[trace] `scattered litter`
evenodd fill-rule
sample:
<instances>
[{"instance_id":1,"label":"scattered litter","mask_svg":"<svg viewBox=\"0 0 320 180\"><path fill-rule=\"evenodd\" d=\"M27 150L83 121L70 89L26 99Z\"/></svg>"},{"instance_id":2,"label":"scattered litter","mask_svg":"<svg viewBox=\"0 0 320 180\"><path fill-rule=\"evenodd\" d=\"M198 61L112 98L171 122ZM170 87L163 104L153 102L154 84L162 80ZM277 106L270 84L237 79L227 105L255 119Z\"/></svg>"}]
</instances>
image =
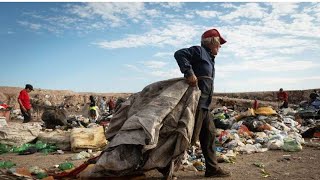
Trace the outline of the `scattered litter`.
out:
<instances>
[{"instance_id":1,"label":"scattered litter","mask_svg":"<svg viewBox=\"0 0 320 180\"><path fill-rule=\"evenodd\" d=\"M16 164L10 161L0 161L0 168L9 168L7 169L14 167L12 166L16 166Z\"/></svg>"},{"instance_id":2,"label":"scattered litter","mask_svg":"<svg viewBox=\"0 0 320 180\"><path fill-rule=\"evenodd\" d=\"M262 178L263 176L265 178L270 176L270 174L269 173L264 170L266 169L260 169L262 174Z\"/></svg>"},{"instance_id":3,"label":"scattered litter","mask_svg":"<svg viewBox=\"0 0 320 180\"><path fill-rule=\"evenodd\" d=\"M264 168L266 166L264 164L260 162L257 162L252 164L255 165L255 166L260 168Z\"/></svg>"},{"instance_id":4,"label":"scattered litter","mask_svg":"<svg viewBox=\"0 0 320 180\"><path fill-rule=\"evenodd\" d=\"M72 169L74 168L74 164L70 162L64 162L66 163L62 163L58 165L58 168L63 171L67 170Z\"/></svg>"},{"instance_id":5,"label":"scattered litter","mask_svg":"<svg viewBox=\"0 0 320 180\"><path fill-rule=\"evenodd\" d=\"M81 153L74 154L71 158L71 160L77 160L89 158L91 157L91 154L87 152L83 151L79 152Z\"/></svg>"}]
</instances>

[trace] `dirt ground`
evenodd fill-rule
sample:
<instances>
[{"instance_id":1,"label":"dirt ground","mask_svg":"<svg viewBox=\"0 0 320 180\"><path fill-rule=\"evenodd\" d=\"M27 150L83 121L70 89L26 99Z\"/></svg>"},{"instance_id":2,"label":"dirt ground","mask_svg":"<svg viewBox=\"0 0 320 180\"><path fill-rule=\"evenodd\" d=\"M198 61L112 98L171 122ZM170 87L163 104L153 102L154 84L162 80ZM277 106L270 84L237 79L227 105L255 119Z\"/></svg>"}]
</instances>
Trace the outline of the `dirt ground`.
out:
<instances>
[{"instance_id":1,"label":"dirt ground","mask_svg":"<svg viewBox=\"0 0 320 180\"><path fill-rule=\"evenodd\" d=\"M219 178L229 180L246 179L291 179L299 180L306 179L320 179L319 162L320 164L320 149L318 148L304 146L303 150L299 152L285 152L280 150L274 151L269 151L262 153L248 154L238 155L235 163L218 163L222 167L232 172L232 176L227 178ZM17 164L17 167L27 167L38 166L42 168L48 168L66 161L72 162L76 167L86 160L79 160L73 161L69 159L73 154L67 152L62 155L46 155L42 153L37 153L29 155L18 155L13 153L9 153L0 155L0 161L6 160L10 160ZM179 171L175 173L179 179L217 179L215 178L204 178L204 172L191 172ZM160 180L162 176L158 171L153 170L146 173L146 179L156 179ZM261 169L252 163L263 163L265 167L265 171L271 176L264 178L262 175Z\"/></svg>"}]
</instances>

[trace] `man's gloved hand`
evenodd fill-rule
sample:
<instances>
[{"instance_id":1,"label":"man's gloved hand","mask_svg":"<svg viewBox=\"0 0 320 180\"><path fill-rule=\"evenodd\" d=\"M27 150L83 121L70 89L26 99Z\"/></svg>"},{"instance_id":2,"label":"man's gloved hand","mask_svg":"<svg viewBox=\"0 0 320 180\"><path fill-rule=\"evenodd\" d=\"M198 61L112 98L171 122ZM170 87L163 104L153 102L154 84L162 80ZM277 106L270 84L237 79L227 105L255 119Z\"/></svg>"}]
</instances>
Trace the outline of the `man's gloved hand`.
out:
<instances>
[{"instance_id":1,"label":"man's gloved hand","mask_svg":"<svg viewBox=\"0 0 320 180\"><path fill-rule=\"evenodd\" d=\"M189 85L194 87L197 86L198 79L197 78L194 74L190 76L187 78L187 81Z\"/></svg>"}]
</instances>

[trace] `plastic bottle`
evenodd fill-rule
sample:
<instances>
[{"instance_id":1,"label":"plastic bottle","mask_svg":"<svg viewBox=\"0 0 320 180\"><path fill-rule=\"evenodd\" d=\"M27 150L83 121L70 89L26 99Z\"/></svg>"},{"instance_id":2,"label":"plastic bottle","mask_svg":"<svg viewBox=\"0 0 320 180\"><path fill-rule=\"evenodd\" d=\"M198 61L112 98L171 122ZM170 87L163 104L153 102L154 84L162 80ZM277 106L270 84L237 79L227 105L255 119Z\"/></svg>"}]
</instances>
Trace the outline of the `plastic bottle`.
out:
<instances>
[{"instance_id":1,"label":"plastic bottle","mask_svg":"<svg viewBox=\"0 0 320 180\"><path fill-rule=\"evenodd\" d=\"M74 167L73 163L69 162L67 162L59 164L58 168L63 171L66 170L68 170L74 168Z\"/></svg>"}]
</instances>

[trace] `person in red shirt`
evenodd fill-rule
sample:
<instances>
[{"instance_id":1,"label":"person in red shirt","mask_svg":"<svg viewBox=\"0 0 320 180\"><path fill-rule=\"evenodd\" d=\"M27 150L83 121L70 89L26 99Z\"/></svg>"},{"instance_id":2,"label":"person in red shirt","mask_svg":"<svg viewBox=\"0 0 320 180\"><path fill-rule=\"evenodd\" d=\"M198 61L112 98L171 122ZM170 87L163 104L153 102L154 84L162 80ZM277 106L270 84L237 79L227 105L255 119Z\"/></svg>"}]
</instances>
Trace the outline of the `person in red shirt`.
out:
<instances>
[{"instance_id":1,"label":"person in red shirt","mask_svg":"<svg viewBox=\"0 0 320 180\"><path fill-rule=\"evenodd\" d=\"M33 86L29 84L26 84L25 89L21 90L18 99L18 104L19 102L21 112L24 118L24 119L23 123L27 123L31 121L31 109L32 107L30 101L29 93L32 91L33 91Z\"/></svg>"},{"instance_id":2,"label":"person in red shirt","mask_svg":"<svg viewBox=\"0 0 320 180\"><path fill-rule=\"evenodd\" d=\"M284 108L288 108L288 93L282 90L284 89L282 88L281 87L277 95L278 99L278 101L282 102L282 106L281 104L280 109Z\"/></svg>"},{"instance_id":3,"label":"person in red shirt","mask_svg":"<svg viewBox=\"0 0 320 180\"><path fill-rule=\"evenodd\" d=\"M113 113L115 108L115 102L113 97L112 96L108 102L109 112L109 113Z\"/></svg>"}]
</instances>

